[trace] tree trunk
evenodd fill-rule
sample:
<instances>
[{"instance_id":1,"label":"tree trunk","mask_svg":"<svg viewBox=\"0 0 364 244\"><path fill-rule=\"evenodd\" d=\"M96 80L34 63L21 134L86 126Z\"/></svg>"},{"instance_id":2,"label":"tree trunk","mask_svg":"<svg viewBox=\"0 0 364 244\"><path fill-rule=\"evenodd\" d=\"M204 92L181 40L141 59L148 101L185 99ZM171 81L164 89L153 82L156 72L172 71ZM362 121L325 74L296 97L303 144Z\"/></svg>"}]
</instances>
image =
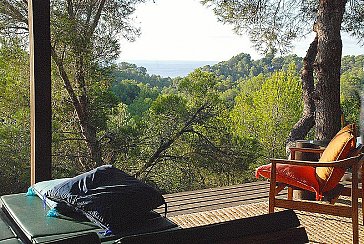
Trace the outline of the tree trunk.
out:
<instances>
[{"instance_id":1,"label":"tree trunk","mask_svg":"<svg viewBox=\"0 0 364 244\"><path fill-rule=\"evenodd\" d=\"M294 126L287 140L287 148L293 142L304 138L312 127L316 124L316 140L330 141L340 128L341 122L340 93L340 74L342 50L342 44L340 32L343 16L345 9L346 0L320 0L317 18L314 28L316 34L316 38L311 44L304 60L304 66L301 74L303 94L304 108L302 117ZM313 70L316 72L317 84L314 86Z\"/></svg>"},{"instance_id":2,"label":"tree trunk","mask_svg":"<svg viewBox=\"0 0 364 244\"><path fill-rule=\"evenodd\" d=\"M90 120L88 105L88 102L86 94L85 86L86 85L79 81L85 78L78 78L78 83L82 88L82 94L79 98L77 96L69 78L69 77L64 68L63 60L61 60L54 49L52 47L52 57L58 69L60 76L64 83L65 88L71 100L76 112L79 122L80 128L91 158L91 164L83 165L84 169L82 170L88 170L103 164L102 153L100 144L96 136L97 133L95 128Z\"/></svg>"},{"instance_id":3,"label":"tree trunk","mask_svg":"<svg viewBox=\"0 0 364 244\"><path fill-rule=\"evenodd\" d=\"M287 148L295 141L304 139L315 123L315 113L314 90L314 78L313 73L314 67L314 63L317 53L317 35L312 43L311 43L309 48L303 61L303 68L301 72L302 90L302 95L304 104L302 117L294 126L287 140Z\"/></svg>"},{"instance_id":4,"label":"tree trunk","mask_svg":"<svg viewBox=\"0 0 364 244\"><path fill-rule=\"evenodd\" d=\"M97 131L91 120L91 116L89 112L90 111L89 107L90 103L87 93L88 95L87 87L85 79L84 61L83 56L86 51L80 51L76 58L76 74L75 78L76 84L80 89L80 94L77 100L79 102L82 112L77 114L80 121L80 127L85 140L86 140L86 144L90 154L93 162L86 170L102 165L103 163L101 148L99 141L97 139Z\"/></svg>"},{"instance_id":5,"label":"tree trunk","mask_svg":"<svg viewBox=\"0 0 364 244\"><path fill-rule=\"evenodd\" d=\"M84 118L82 122L80 122L80 125L82 133L86 142L87 147L92 160L92 164L87 166L88 167L84 170L89 170L95 167L103 165L102 153L100 144L96 136L96 131L93 125L91 125L88 119Z\"/></svg>"},{"instance_id":6,"label":"tree trunk","mask_svg":"<svg viewBox=\"0 0 364 244\"><path fill-rule=\"evenodd\" d=\"M345 9L346 0L320 0L317 18L314 28L318 38L317 49L317 55L315 63L315 69L317 77L316 94L315 98L316 106L316 116L315 120L316 128L316 139L321 140L331 140L340 128L341 123L340 92L340 74L342 50L342 44L340 32L343 16Z\"/></svg>"}]
</instances>

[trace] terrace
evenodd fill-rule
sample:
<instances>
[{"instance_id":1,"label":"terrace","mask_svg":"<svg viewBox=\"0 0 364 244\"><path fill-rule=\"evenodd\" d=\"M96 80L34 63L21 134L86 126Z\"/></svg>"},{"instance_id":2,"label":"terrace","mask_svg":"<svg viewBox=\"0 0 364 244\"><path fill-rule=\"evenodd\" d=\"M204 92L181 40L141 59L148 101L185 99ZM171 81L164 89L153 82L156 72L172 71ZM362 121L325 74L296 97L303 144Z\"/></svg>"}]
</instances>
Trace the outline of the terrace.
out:
<instances>
[{"instance_id":1,"label":"terrace","mask_svg":"<svg viewBox=\"0 0 364 244\"><path fill-rule=\"evenodd\" d=\"M49 7L50 1L38 0L29 0L29 6L31 65L31 177L31 183L51 179L51 112L50 91L51 87L50 72L50 56ZM168 218L183 228L187 228L264 214L268 212L268 203L269 183L265 181L256 182L233 186L170 194L165 195L168 206ZM306 229L311 243L323 243L327 242L338 243L352 243L351 220L343 217L333 217L328 215L314 214L297 211L301 223ZM364 228L360 220L359 232L360 239L364 241ZM339 200L341 204L351 204L348 200L344 198ZM162 213L162 208L156 211Z\"/></svg>"},{"instance_id":2,"label":"terrace","mask_svg":"<svg viewBox=\"0 0 364 244\"><path fill-rule=\"evenodd\" d=\"M269 183L265 181L260 181L240 185L195 191L172 194L165 195L169 208L167 217L182 227L187 228L214 223L264 214L268 212L268 201ZM339 217L308 212L296 211L301 222L301 224L306 229L310 243L352 243L352 238L351 219L343 217ZM360 244L364 239L364 227L361 219L359 222L359 234ZM337 204L346 205L350 204L349 198L341 197ZM343 181L343 184L348 185L350 182ZM285 190L281 195L288 194ZM159 209L160 213L163 210ZM361 209L361 202L359 204Z\"/></svg>"},{"instance_id":3,"label":"terrace","mask_svg":"<svg viewBox=\"0 0 364 244\"><path fill-rule=\"evenodd\" d=\"M175 223L181 228L189 228L208 225L262 215L268 213L268 201L269 183L265 181L254 182L238 185L185 192L164 195L168 205L167 219ZM295 211L302 225L306 230L310 243L352 243L352 226L350 218L340 217L299 211ZM364 227L360 219L359 232L359 239L364 241ZM349 205L351 201L346 198L341 198L338 202L342 205ZM158 213L163 214L164 210L162 207L156 210ZM288 194L285 190L281 195ZM33 240L36 242L42 241L38 239ZM34 214L30 214L33 218ZM275 211L280 211L280 208Z\"/></svg>"},{"instance_id":4,"label":"terrace","mask_svg":"<svg viewBox=\"0 0 364 244\"><path fill-rule=\"evenodd\" d=\"M267 213L268 209L268 201L269 183L265 181L259 181L240 185L187 192L165 195L170 207L167 217L185 228L201 225L214 223L239 218L243 218ZM296 211L300 220L302 225L306 228L310 243L351 243L352 239L351 220L348 218L304 212L300 211ZM362 243L364 236L364 229L361 219L359 226L359 238ZM346 197L339 200L339 204L348 205L351 203ZM287 194L287 192L283 192L282 195ZM350 182L343 182L347 184Z\"/></svg>"}]
</instances>

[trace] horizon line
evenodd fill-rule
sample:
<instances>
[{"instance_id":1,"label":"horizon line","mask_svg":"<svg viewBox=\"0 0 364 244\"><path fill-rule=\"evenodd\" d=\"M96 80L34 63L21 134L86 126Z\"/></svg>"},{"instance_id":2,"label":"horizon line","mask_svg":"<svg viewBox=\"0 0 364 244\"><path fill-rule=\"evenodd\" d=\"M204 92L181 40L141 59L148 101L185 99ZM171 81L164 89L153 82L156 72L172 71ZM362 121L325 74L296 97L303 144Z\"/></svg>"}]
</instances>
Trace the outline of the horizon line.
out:
<instances>
[{"instance_id":1,"label":"horizon line","mask_svg":"<svg viewBox=\"0 0 364 244\"><path fill-rule=\"evenodd\" d=\"M131 62L129 61L136 62L219 62L228 61L226 60L203 60L185 59L118 59L119 62Z\"/></svg>"}]
</instances>

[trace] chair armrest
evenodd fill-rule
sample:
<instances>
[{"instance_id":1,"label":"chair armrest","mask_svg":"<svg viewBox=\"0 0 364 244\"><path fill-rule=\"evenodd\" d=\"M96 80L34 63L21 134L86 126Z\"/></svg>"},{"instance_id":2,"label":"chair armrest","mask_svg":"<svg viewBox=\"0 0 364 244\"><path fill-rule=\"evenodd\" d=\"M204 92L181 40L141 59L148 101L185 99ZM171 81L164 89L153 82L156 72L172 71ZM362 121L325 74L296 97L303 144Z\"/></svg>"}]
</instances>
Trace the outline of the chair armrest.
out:
<instances>
[{"instance_id":1,"label":"chair armrest","mask_svg":"<svg viewBox=\"0 0 364 244\"><path fill-rule=\"evenodd\" d=\"M359 155L341 160L329 162L323 162L303 161L298 160L278 159L270 159L271 164L272 163L276 163L294 165L304 166L319 167L334 167L347 168L359 162L360 162L361 165L363 163L361 159L362 159L364 154Z\"/></svg>"},{"instance_id":2,"label":"chair armrest","mask_svg":"<svg viewBox=\"0 0 364 244\"><path fill-rule=\"evenodd\" d=\"M322 152L326 149L324 148L318 148L320 149L314 148L301 148L295 147L291 147L289 148L292 154L296 152L303 152L312 153L319 154L324 153Z\"/></svg>"}]
</instances>

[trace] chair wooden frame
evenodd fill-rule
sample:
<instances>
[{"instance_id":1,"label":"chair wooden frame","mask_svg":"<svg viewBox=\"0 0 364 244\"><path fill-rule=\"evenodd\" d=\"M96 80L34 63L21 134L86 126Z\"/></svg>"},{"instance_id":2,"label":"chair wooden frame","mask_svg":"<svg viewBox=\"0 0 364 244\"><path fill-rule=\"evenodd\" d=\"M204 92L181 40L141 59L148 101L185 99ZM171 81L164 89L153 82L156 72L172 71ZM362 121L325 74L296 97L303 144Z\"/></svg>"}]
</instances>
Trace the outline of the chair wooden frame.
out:
<instances>
[{"instance_id":1,"label":"chair wooden frame","mask_svg":"<svg viewBox=\"0 0 364 244\"><path fill-rule=\"evenodd\" d=\"M364 169L361 167L364 161L363 146L361 146L355 150L354 156L345 159L332 162L321 162L303 161L295 160L295 152L318 153L322 153L324 149L300 148L291 148L291 159L286 160L284 159L271 159L271 172L270 181L269 204L269 213L274 212L274 207L279 207L288 209L292 209L310 212L320 213L344 217L348 217L352 219L353 241L355 244L359 243L359 233L358 198L364 196ZM351 187L344 186L335 197L328 203L319 203L312 201L302 201L293 199L293 190L298 189L286 184L277 184L276 175L277 170L276 167L277 164L285 164L316 167L339 167L347 169L352 168L352 178ZM351 196L351 206L344 206L334 205L334 204L340 195L347 196ZM288 187L287 199L280 199L275 197L286 187ZM363 187L359 190L359 183L358 174L360 170L363 176L361 182ZM364 220L364 211L363 213L363 222Z\"/></svg>"}]
</instances>

